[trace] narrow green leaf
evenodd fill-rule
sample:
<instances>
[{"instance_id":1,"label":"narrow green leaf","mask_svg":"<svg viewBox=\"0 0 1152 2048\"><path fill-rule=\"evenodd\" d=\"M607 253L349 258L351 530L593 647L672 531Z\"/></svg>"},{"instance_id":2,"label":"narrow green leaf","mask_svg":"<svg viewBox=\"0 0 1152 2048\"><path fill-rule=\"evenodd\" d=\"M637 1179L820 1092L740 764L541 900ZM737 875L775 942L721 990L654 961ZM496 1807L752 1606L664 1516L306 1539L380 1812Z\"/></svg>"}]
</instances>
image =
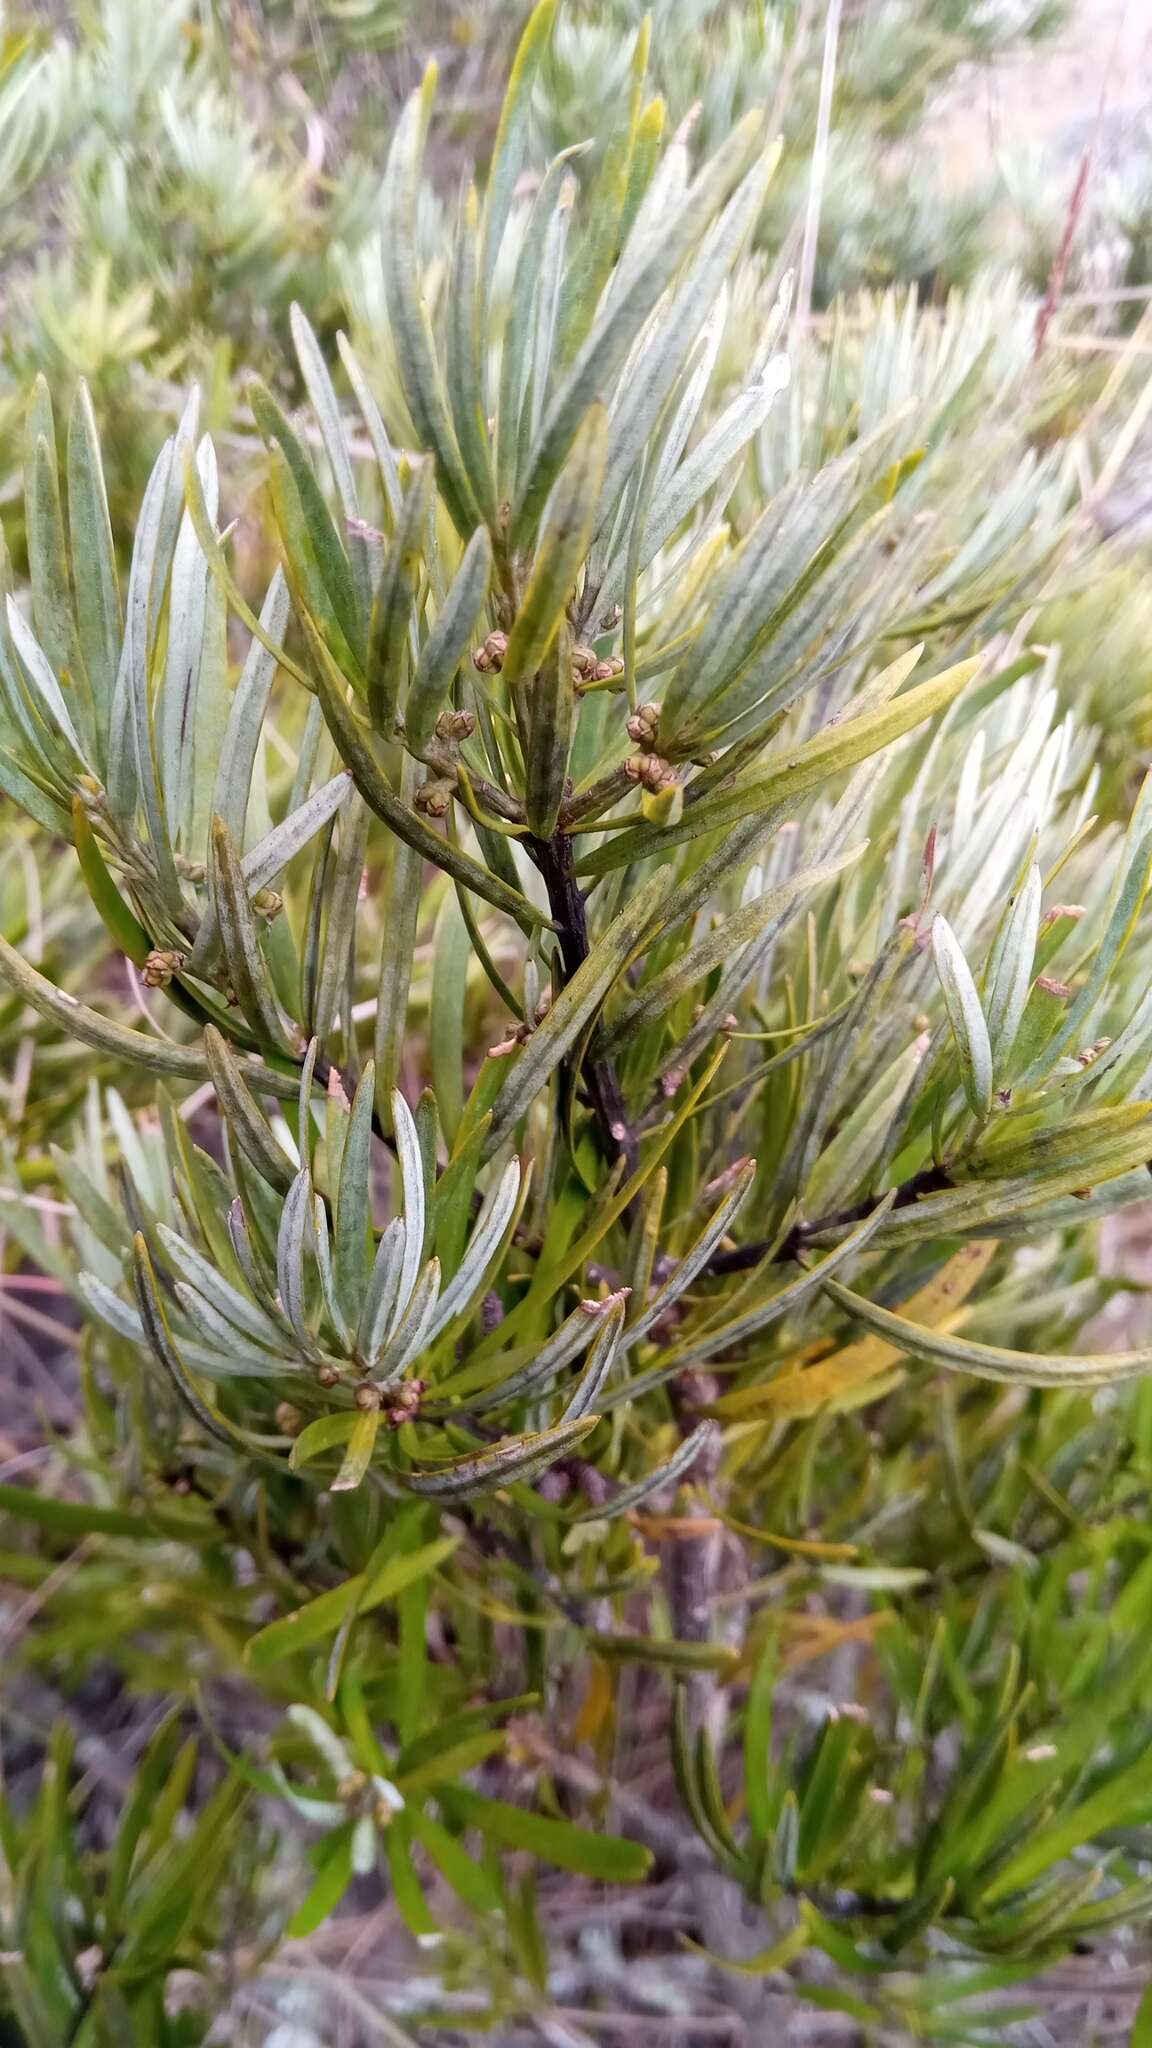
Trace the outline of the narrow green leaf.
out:
<instances>
[{"instance_id":1,"label":"narrow green leaf","mask_svg":"<svg viewBox=\"0 0 1152 2048\"><path fill-rule=\"evenodd\" d=\"M622 1488L602 1506L583 1510L573 1518L573 1525L611 1520L630 1513L652 1495L679 1481L692 1467L703 1452L715 1438L715 1423L704 1421L692 1430L669 1459L636 1481Z\"/></svg>"},{"instance_id":2,"label":"narrow green leaf","mask_svg":"<svg viewBox=\"0 0 1152 2048\"><path fill-rule=\"evenodd\" d=\"M264 1670L285 1657L307 1649L334 1633L351 1610L362 1616L393 1599L406 1588L434 1572L458 1548L459 1536L443 1537L396 1556L386 1553L391 1531L381 1541L364 1571L287 1615L268 1624L248 1640L244 1660L255 1670Z\"/></svg>"},{"instance_id":3,"label":"narrow green leaf","mask_svg":"<svg viewBox=\"0 0 1152 2048\"><path fill-rule=\"evenodd\" d=\"M372 609L366 670L368 709L375 730L386 740L391 740L406 684L409 653L409 629L432 501L433 476L431 461L413 463L411 479L401 505L396 533L384 559Z\"/></svg>"},{"instance_id":4,"label":"narrow green leaf","mask_svg":"<svg viewBox=\"0 0 1152 2048\"><path fill-rule=\"evenodd\" d=\"M341 1307L350 1324L355 1325L362 1311L369 1280L372 1255L372 1120L375 1086L374 1065L369 1060L356 1088L340 1169L334 1249L336 1287Z\"/></svg>"},{"instance_id":5,"label":"narrow green leaf","mask_svg":"<svg viewBox=\"0 0 1152 2048\"><path fill-rule=\"evenodd\" d=\"M571 450L545 509L529 579L516 614L503 663L504 681L511 687L530 678L539 667L557 635L596 521L608 447L608 418L603 404L593 401L572 439Z\"/></svg>"},{"instance_id":6,"label":"narrow green leaf","mask_svg":"<svg viewBox=\"0 0 1152 2048\"><path fill-rule=\"evenodd\" d=\"M893 1344L903 1353L956 1372L967 1372L979 1378L1027 1386L1097 1386L1120 1382L1152 1371L1152 1347L1105 1354L1045 1354L1004 1349L913 1324L829 1279L821 1283L832 1300L866 1327Z\"/></svg>"},{"instance_id":7,"label":"narrow green leaf","mask_svg":"<svg viewBox=\"0 0 1152 2048\"><path fill-rule=\"evenodd\" d=\"M993 1076L992 1055L988 1028L972 974L962 950L945 918L938 914L932 924L933 953L944 996L945 1005L959 1060L963 1090L973 1115L982 1119L989 1117L992 1108Z\"/></svg>"},{"instance_id":8,"label":"narrow green leaf","mask_svg":"<svg viewBox=\"0 0 1152 2048\"><path fill-rule=\"evenodd\" d=\"M268 1044L287 1048L291 1044L288 1028L278 1003L261 946L244 871L225 823L218 817L213 820L210 851L209 880L228 975L239 1009L258 1039Z\"/></svg>"},{"instance_id":9,"label":"narrow green leaf","mask_svg":"<svg viewBox=\"0 0 1152 2048\"><path fill-rule=\"evenodd\" d=\"M440 489L460 535L469 537L483 521L452 426L422 290L416 231L421 172L428 123L436 82L436 66L429 65L421 88L409 98L395 131L389 155L382 199L382 255L389 316L404 395L421 443L436 455Z\"/></svg>"},{"instance_id":10,"label":"narrow green leaf","mask_svg":"<svg viewBox=\"0 0 1152 2048\"><path fill-rule=\"evenodd\" d=\"M572 670L571 635L564 619L551 646L540 662L530 694L530 725L527 749L525 803L529 828L541 840L552 838L568 787L569 765L577 727L578 703Z\"/></svg>"},{"instance_id":11,"label":"narrow green leaf","mask_svg":"<svg viewBox=\"0 0 1152 2048\"><path fill-rule=\"evenodd\" d=\"M605 1883L642 1882L652 1864L651 1852L636 1842L602 1833L592 1834L565 1821L544 1817L484 1796L464 1786L456 1786L444 1794L444 1803L467 1825L475 1826L482 1834L505 1847L529 1851L553 1865Z\"/></svg>"},{"instance_id":12,"label":"narrow green leaf","mask_svg":"<svg viewBox=\"0 0 1152 2048\"><path fill-rule=\"evenodd\" d=\"M459 1457L434 1467L414 1470L404 1475L402 1483L412 1492L429 1499L468 1500L516 1483L525 1483L536 1477L558 1459L570 1453L598 1424L599 1416L585 1416L560 1426L537 1433L508 1438L489 1450Z\"/></svg>"},{"instance_id":13,"label":"narrow green leaf","mask_svg":"<svg viewBox=\"0 0 1152 2048\"><path fill-rule=\"evenodd\" d=\"M592 403L607 390L670 280L739 182L762 143L763 115L758 111L745 115L692 184L676 214L663 223L662 236L647 243L618 298L601 312L549 404L513 514L513 534L518 537L531 533ZM630 242L641 233L639 221L619 264L622 273L629 267Z\"/></svg>"},{"instance_id":14,"label":"narrow green leaf","mask_svg":"<svg viewBox=\"0 0 1152 2048\"><path fill-rule=\"evenodd\" d=\"M77 382L69 428L67 456L68 516L78 636L94 704L98 759L102 769L106 760L108 733L123 631L119 584L98 433L87 381L82 378Z\"/></svg>"},{"instance_id":15,"label":"narrow green leaf","mask_svg":"<svg viewBox=\"0 0 1152 2048\"><path fill-rule=\"evenodd\" d=\"M879 708L828 726L811 740L763 760L760 772L686 806L682 820L670 827L644 825L615 834L611 843L596 850L578 864L578 873L596 874L664 851L704 833L724 829L772 805L790 803L827 780L884 749L950 704L981 666L981 657L974 657L909 690Z\"/></svg>"},{"instance_id":16,"label":"narrow green leaf","mask_svg":"<svg viewBox=\"0 0 1152 2048\"><path fill-rule=\"evenodd\" d=\"M294 1178L293 1167L257 1106L240 1065L227 1043L213 1025L204 1032L204 1051L208 1070L228 1123L242 1149L260 1175L280 1193L286 1195Z\"/></svg>"},{"instance_id":17,"label":"narrow green leaf","mask_svg":"<svg viewBox=\"0 0 1152 2048\"><path fill-rule=\"evenodd\" d=\"M433 626L422 647L404 707L405 740L411 750L420 753L431 739L437 718L448 697L457 669L472 643L487 596L492 563L492 548L487 528L480 528L472 537Z\"/></svg>"},{"instance_id":18,"label":"narrow green leaf","mask_svg":"<svg viewBox=\"0 0 1152 2048\"><path fill-rule=\"evenodd\" d=\"M315 670L317 688L330 732L366 803L421 859L429 860L473 892L515 918L518 923L536 926L548 925L549 920L524 897L439 834L395 795L372 749L371 737L347 704L341 680L331 670L313 630L309 642L318 657Z\"/></svg>"}]
</instances>

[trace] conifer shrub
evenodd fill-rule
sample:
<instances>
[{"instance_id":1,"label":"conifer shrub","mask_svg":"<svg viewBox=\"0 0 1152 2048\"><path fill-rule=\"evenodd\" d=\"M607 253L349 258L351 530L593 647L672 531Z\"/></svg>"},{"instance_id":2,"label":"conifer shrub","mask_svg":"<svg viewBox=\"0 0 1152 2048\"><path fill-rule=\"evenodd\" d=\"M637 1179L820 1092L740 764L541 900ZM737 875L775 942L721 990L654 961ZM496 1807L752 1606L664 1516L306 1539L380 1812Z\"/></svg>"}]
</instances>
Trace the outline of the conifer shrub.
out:
<instances>
[{"instance_id":1,"label":"conifer shrub","mask_svg":"<svg viewBox=\"0 0 1152 2048\"><path fill-rule=\"evenodd\" d=\"M1152 1655L1146 1627L1152 1347L1093 1334L1113 1288L1097 1259L1098 1223L1145 1203L1152 1146L1152 1002L1148 995L1152 789L1124 806L1034 627L1040 604L1084 563L1075 450L1029 450L987 400L1029 357L1028 333L988 296L929 323L893 299L812 349L752 249L778 153L754 109L701 161L636 79L581 202L562 156L523 192L532 98L555 10L542 0L520 43L484 192L464 191L435 281L416 238L433 73L399 118L384 186L386 332L370 375L344 340L332 365L301 310L291 320L305 407L291 417L260 381L247 394L265 452L267 587L254 593L233 521L233 482L191 399L152 471L121 578L94 409L82 386L65 427L39 384L26 421L27 590L5 573L0 788L68 879L67 959L0 934L8 1029L46 1046L65 1095L30 1156L9 1129L0 1215L10 1242L78 1305L77 1427L44 1470L0 1483L21 1672L72 1701L110 1666L125 1697L164 1704L115 1815L99 1814L62 1719L39 1781L1 1807L0 2017L29 2048L243 2038L251 1980L274 2011L278 1944L338 1932L351 1901L386 1902L407 1931L402 1998L300 1963L321 2040L345 2007L368 2039L532 2038L577 1980L571 1917L612 1928L651 1884L672 1899L582 1999L594 2012L739 2013L782 2036L804 2001L886 2040L1009 2040L1048 1964L1135 1955L1152 1896Z\"/></svg>"}]
</instances>

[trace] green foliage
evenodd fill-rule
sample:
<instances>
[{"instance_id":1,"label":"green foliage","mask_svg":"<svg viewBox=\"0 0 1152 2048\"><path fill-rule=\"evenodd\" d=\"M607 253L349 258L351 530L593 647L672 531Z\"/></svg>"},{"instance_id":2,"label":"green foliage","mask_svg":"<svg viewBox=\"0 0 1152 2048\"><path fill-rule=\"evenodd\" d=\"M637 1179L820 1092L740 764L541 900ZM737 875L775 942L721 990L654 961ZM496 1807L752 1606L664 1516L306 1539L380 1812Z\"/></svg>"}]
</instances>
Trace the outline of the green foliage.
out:
<instances>
[{"instance_id":1,"label":"green foliage","mask_svg":"<svg viewBox=\"0 0 1152 2048\"><path fill-rule=\"evenodd\" d=\"M5 1814L3 2016L28 2040L197 2039L164 2017L168 1974L215 1966L222 1871L265 1942L313 1939L355 1881L382 1893L479 2024L508 2027L547 2000L547 1936L527 1860L591 1886L642 1885L657 1852L689 1890L682 1931L732 1968L911 2039L996 2039L1026 1978L1147 1918L1149 1346L1102 1338L1097 1224L1145 1201L1152 1148L1152 788L1112 771L1047 633L1103 566L1077 492L1142 417L1124 377L1081 433L1066 388L1034 367L1030 318L1002 288L924 313L910 294L841 307L820 334L789 332L788 288L757 251L779 155L755 107L694 155L647 88L645 30L587 186L564 158L530 179L540 99L565 50L545 0L520 43L483 193L466 190L432 262L420 226L435 71L398 117L383 185L382 326L366 356L290 312L301 408L253 378L246 395L262 450L258 506L193 390L125 530L110 513L97 412L81 384L66 419L38 380L26 408L22 511L28 581L8 574L0 636L0 786L29 836L3 884L4 1031L35 1073L10 1104L3 1228L80 1313L80 1420L39 1485L3 1486L4 1575L31 1590L20 1661L77 1689L114 1648L123 1685L174 1703L113 1841L68 1831L62 1748L32 1814ZM629 1787L641 1726L666 1734L670 1819ZM310 1830L309 1868L262 1865L256 1814ZM53 847L53 882L38 899L35 850Z\"/></svg>"}]
</instances>

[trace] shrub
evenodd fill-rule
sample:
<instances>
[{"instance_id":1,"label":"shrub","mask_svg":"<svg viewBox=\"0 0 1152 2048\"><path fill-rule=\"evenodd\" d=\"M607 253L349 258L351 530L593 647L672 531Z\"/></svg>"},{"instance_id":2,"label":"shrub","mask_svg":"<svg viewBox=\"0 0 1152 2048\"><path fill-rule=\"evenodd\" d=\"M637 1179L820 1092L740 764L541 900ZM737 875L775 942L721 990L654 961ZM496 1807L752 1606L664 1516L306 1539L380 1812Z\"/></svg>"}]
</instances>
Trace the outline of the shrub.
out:
<instances>
[{"instance_id":1,"label":"shrub","mask_svg":"<svg viewBox=\"0 0 1152 2048\"><path fill-rule=\"evenodd\" d=\"M1147 1548L1136 1509L1149 1487L1148 1348L1106 1349L1086 1326L1107 1298L1090 1226L1146 1198L1152 1042L1143 906L1152 869L1149 787L1124 821L1096 814L1096 739L1058 699L1056 655L1029 639L1037 601L1084 547L1067 448L1027 454L985 401L1028 351L989 298L928 325L893 300L788 370L786 310L748 254L776 160L755 110L695 170L641 71L581 204L562 159L522 198L532 90L554 12L543 0L520 44L483 200L464 193L435 295L415 238L432 73L400 117L385 178L383 260L389 335L372 380L342 342L342 397L304 313L292 317L306 417L252 384L276 571L254 599L195 395L151 474L122 591L94 414L81 388L61 447L46 386L32 394L24 476L31 588L9 596L0 637L0 786L45 834L69 841L112 948L131 964L136 1022L97 975L65 988L3 937L0 970L15 1004L87 1050L85 1110L46 1165L0 1197L21 1249L82 1303L81 1422L67 1486L4 1486L0 1508L41 1534L46 1558L13 1541L9 1575L35 1588L23 1656L77 1686L114 1654L122 1685L174 1699L112 1840L71 1841L63 1746L34 1814L5 1812L4 1986L19 2040L200 2039L224 1996L167 2020L176 1970L219 1971L224 1868L233 1946L314 1934L358 1879L381 1881L417 1944L445 1943L422 1997L437 2037L548 2012L557 1870L585 1916L659 1865L703 1959L651 1933L672 2012L760 1970L774 2013L801 1997L907 2039L1001 2039L1026 1978L1143 1922L1149 1896ZM266 1857L262 1826L293 1812L315 1833L311 1875ZM633 1778L653 1729L667 1762L654 1799ZM738 385L714 385L730 306Z\"/></svg>"}]
</instances>

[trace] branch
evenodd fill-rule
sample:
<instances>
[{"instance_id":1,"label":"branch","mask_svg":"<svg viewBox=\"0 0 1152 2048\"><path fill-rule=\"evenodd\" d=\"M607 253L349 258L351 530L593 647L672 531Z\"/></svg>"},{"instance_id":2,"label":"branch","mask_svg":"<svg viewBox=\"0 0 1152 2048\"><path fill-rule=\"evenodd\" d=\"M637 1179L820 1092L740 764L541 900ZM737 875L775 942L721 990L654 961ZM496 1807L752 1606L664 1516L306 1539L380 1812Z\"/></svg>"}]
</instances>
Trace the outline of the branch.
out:
<instances>
[{"instance_id":1,"label":"branch","mask_svg":"<svg viewBox=\"0 0 1152 2048\"><path fill-rule=\"evenodd\" d=\"M865 1219L876 1205L870 1197L810 1221L799 1220L779 1242L765 1239L714 1254L703 1269L706 1277L751 1270L770 1255L774 1263L796 1260L815 1238L835 1229L847 1228ZM921 1196L946 1189L954 1184L944 1167L934 1165L919 1172L897 1187L893 1209L912 1206Z\"/></svg>"},{"instance_id":2,"label":"branch","mask_svg":"<svg viewBox=\"0 0 1152 2048\"><path fill-rule=\"evenodd\" d=\"M527 834L522 842L539 869L547 891L550 913L557 928L564 978L568 983L590 954L585 902L576 878L572 843L567 834L559 831L546 841ZM582 1081L599 1130L602 1149L610 1162L623 1155L630 1173L635 1171L640 1158L637 1137L628 1120L624 1099L613 1061L591 1057L582 1068ZM576 1077L565 1060L562 1069L569 1086L575 1085Z\"/></svg>"}]
</instances>

